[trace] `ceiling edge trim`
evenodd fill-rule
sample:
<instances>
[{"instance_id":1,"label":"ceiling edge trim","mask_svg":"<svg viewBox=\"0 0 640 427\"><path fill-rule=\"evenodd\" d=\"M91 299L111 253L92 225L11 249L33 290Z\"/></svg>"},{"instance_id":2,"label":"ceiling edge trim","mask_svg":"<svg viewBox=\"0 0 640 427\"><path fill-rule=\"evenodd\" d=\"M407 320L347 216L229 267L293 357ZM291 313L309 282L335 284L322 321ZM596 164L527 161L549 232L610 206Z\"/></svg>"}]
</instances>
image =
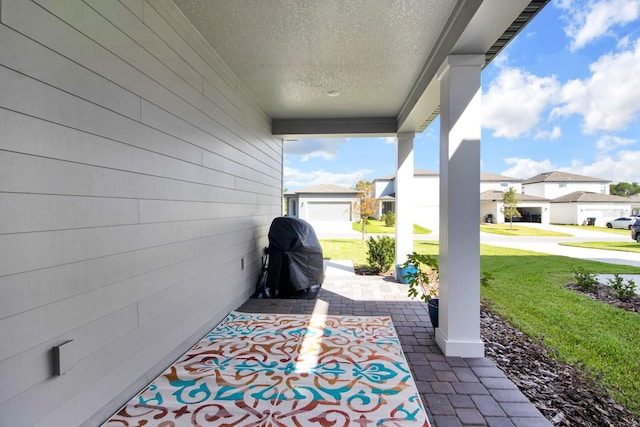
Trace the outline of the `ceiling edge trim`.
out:
<instances>
[{"instance_id":1,"label":"ceiling edge trim","mask_svg":"<svg viewBox=\"0 0 640 427\"><path fill-rule=\"evenodd\" d=\"M440 36L435 45L436 47L428 58L423 66L419 76L406 99L398 115L397 121L399 129L403 128L406 121L414 121L410 116L414 115L420 109L418 105L423 99L424 95L446 57L454 47L462 33L477 11L482 2L476 2L460 0L456 4L443 28ZM422 124L422 119L417 122ZM405 129L416 131L417 129Z\"/></svg>"},{"instance_id":2,"label":"ceiling edge trim","mask_svg":"<svg viewBox=\"0 0 640 427\"><path fill-rule=\"evenodd\" d=\"M309 137L334 136L394 136L397 132L397 123L395 117L379 117L377 118L338 118L316 119L276 119L272 120L272 135L280 137L284 139L291 139Z\"/></svg>"}]
</instances>

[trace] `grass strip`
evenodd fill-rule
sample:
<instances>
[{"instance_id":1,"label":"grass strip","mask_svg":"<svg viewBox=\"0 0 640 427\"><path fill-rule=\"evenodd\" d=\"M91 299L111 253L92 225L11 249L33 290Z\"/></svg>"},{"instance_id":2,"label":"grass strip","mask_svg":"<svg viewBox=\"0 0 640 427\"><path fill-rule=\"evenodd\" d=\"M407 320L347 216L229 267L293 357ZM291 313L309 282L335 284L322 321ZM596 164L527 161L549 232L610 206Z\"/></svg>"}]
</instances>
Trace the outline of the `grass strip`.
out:
<instances>
[{"instance_id":1,"label":"grass strip","mask_svg":"<svg viewBox=\"0 0 640 427\"><path fill-rule=\"evenodd\" d=\"M383 221L373 219L369 219L366 226L365 230L367 234L395 234L396 231L395 226L387 227ZM431 234L432 230L422 227L414 223L413 228L413 234ZM352 225L352 229L359 232L362 232L362 222L354 222Z\"/></svg>"},{"instance_id":2,"label":"grass strip","mask_svg":"<svg viewBox=\"0 0 640 427\"><path fill-rule=\"evenodd\" d=\"M493 234L516 236L548 236L569 237L574 236L571 234L563 233L531 227L523 226L518 223L514 223L512 226L509 224L480 224L480 231Z\"/></svg>"},{"instance_id":3,"label":"grass strip","mask_svg":"<svg viewBox=\"0 0 640 427\"><path fill-rule=\"evenodd\" d=\"M585 226L575 225L557 224L553 224L570 229L578 229L590 231L605 232L605 233L625 235L629 235L629 229L619 229L611 228L596 226Z\"/></svg>"},{"instance_id":4,"label":"grass strip","mask_svg":"<svg viewBox=\"0 0 640 427\"><path fill-rule=\"evenodd\" d=\"M598 249L640 253L640 244L639 244L630 240L630 242L566 242L560 243L560 245L577 247Z\"/></svg>"},{"instance_id":5,"label":"grass strip","mask_svg":"<svg viewBox=\"0 0 640 427\"><path fill-rule=\"evenodd\" d=\"M491 272L495 278L492 285L481 289L483 298L491 304L492 309L529 336L540 341L548 348L555 350L559 359L583 370L606 387L615 399L640 417L640 315L622 310L578 294L562 286L574 281L572 270L581 267L590 272L607 274L618 273L640 273L640 268L602 263L532 252L481 245L481 270Z\"/></svg>"}]
</instances>

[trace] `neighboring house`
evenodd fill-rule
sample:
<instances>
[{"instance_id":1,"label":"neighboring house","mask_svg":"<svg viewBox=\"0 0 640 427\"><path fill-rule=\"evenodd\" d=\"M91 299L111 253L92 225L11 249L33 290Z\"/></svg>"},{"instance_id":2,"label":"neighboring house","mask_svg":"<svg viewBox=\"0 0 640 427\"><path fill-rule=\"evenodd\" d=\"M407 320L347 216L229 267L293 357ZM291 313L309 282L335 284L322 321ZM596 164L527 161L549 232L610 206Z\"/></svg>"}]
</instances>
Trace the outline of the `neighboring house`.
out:
<instances>
[{"instance_id":1,"label":"neighboring house","mask_svg":"<svg viewBox=\"0 0 640 427\"><path fill-rule=\"evenodd\" d=\"M562 172L552 171L525 180L501 175L482 172L480 180L480 222L506 223L503 213L503 193L512 187L517 191L518 209L522 216L516 220L522 222L573 224L582 224L586 218L596 218L596 225L604 225L607 220L632 213L632 199L609 195L609 181L602 179ZM414 174L413 191L416 196L414 200L414 223L437 230L439 217L439 172L423 170L416 170ZM373 180L375 195L380 202L379 215L391 210L395 210L395 174ZM640 211L640 200L636 200L634 206L636 211Z\"/></svg>"},{"instance_id":2,"label":"neighboring house","mask_svg":"<svg viewBox=\"0 0 640 427\"><path fill-rule=\"evenodd\" d=\"M287 215L305 220L309 222L324 221L332 221L353 222L359 220L359 216L356 207L360 194L357 190L330 184L322 184L295 191L288 192L284 195L287 208Z\"/></svg>"},{"instance_id":3,"label":"neighboring house","mask_svg":"<svg viewBox=\"0 0 640 427\"><path fill-rule=\"evenodd\" d=\"M531 222L547 224L550 222L549 207L550 209L550 200L540 197L523 194L516 194L518 211L522 214L520 218L513 218L513 221L526 222ZM497 223L510 222L503 216L504 208L503 199L504 191L500 190L489 190L480 194L481 217L481 221L493 223Z\"/></svg>"},{"instance_id":4,"label":"neighboring house","mask_svg":"<svg viewBox=\"0 0 640 427\"><path fill-rule=\"evenodd\" d=\"M439 179L438 172L434 171L418 169L414 171L413 188L413 192L415 196L413 199L413 223L418 224L431 229L437 229L439 220ZM376 216L377 218L389 211L395 212L395 175L389 175L384 177L374 179L373 183L374 189L374 195L380 202Z\"/></svg>"},{"instance_id":5,"label":"neighboring house","mask_svg":"<svg viewBox=\"0 0 640 427\"><path fill-rule=\"evenodd\" d=\"M482 193L495 190L506 192L509 188L513 187L518 194L522 193L522 179L515 178L497 174L481 172L480 183L480 192Z\"/></svg>"},{"instance_id":6,"label":"neighboring house","mask_svg":"<svg viewBox=\"0 0 640 427\"><path fill-rule=\"evenodd\" d=\"M631 202L629 198L620 196L582 191L576 191L556 198L551 201L551 222L558 224L586 224L589 218L595 218L595 225L600 226L604 226L608 220L618 217L630 214L631 210Z\"/></svg>"},{"instance_id":7,"label":"neighboring house","mask_svg":"<svg viewBox=\"0 0 640 427\"><path fill-rule=\"evenodd\" d=\"M554 199L578 191L609 195L609 185L611 181L597 178L556 171L552 171L537 175L522 182L522 193L549 199Z\"/></svg>"},{"instance_id":8,"label":"neighboring house","mask_svg":"<svg viewBox=\"0 0 640 427\"><path fill-rule=\"evenodd\" d=\"M636 215L640 215L640 192L639 194L635 194L630 196L629 197L631 204L631 213Z\"/></svg>"},{"instance_id":9,"label":"neighboring house","mask_svg":"<svg viewBox=\"0 0 640 427\"><path fill-rule=\"evenodd\" d=\"M440 200L439 193L439 175L438 171L422 170L415 170L413 184L414 202L413 209L414 217L413 222L434 230L438 230L439 220L439 204ZM395 211L395 174L373 180L375 197L380 201L378 215L384 214L389 210ZM513 186L519 194L521 191L521 180L516 178L501 175L482 172L480 179L480 192L496 191L501 192ZM482 202L481 207L482 217L490 212L497 218L496 204Z\"/></svg>"}]
</instances>

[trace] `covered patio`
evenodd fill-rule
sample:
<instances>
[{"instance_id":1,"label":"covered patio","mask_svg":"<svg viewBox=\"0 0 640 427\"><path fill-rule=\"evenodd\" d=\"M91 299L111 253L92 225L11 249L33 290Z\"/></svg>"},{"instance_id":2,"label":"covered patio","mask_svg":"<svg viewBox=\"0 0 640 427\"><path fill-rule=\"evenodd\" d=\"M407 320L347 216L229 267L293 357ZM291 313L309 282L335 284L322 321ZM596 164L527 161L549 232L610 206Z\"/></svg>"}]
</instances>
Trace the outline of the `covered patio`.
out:
<instances>
[{"instance_id":1,"label":"covered patio","mask_svg":"<svg viewBox=\"0 0 640 427\"><path fill-rule=\"evenodd\" d=\"M325 281L316 299L250 299L237 310L246 313L310 315L311 323L317 322L324 323L325 316L346 316L351 319L355 316L391 317L405 358L408 363L415 384L431 426L435 427L456 426L510 426L533 427L551 425L494 363L486 358L446 357L435 342L434 329L430 322L426 303L419 300L412 300L407 297L407 285L398 283L389 276L364 276L355 274L351 261L325 260ZM138 405L139 398L134 398L129 405L109 422L106 426L117 426L129 420L132 424L136 421L140 422L135 414L144 413ZM170 414L172 408L180 408L185 403L179 403L167 393L163 393L164 401L152 407L163 414ZM207 381L190 384L190 390L215 390L219 388L219 379L204 387ZM337 409L348 411L346 400ZM186 357L193 366L199 358ZM350 423L359 424L353 414ZM130 420L121 414L133 414ZM276 415L278 406L271 409ZM185 409L178 413L194 412ZM164 372L175 372L179 367ZM212 400L225 405L223 400ZM219 368L227 372L229 367ZM157 417L164 419L158 412ZM407 425L415 425L407 421Z\"/></svg>"},{"instance_id":2,"label":"covered patio","mask_svg":"<svg viewBox=\"0 0 640 427\"><path fill-rule=\"evenodd\" d=\"M535 0L276 1L245 2L221 0L1 0L0 9L0 120L4 128L0 142L0 244L7 249L0 259L0 425L49 426L94 425L107 417L253 294L270 223L282 213L283 142L308 137L396 137L396 260L401 263L412 250L413 139L440 115L440 325L431 336L397 309L414 303L382 303L400 325L405 345L412 346L414 366L431 358L469 365L465 358L483 358L484 346L480 337L479 201L482 70L549 1ZM377 301L328 301L370 314L381 309Z\"/></svg>"}]
</instances>

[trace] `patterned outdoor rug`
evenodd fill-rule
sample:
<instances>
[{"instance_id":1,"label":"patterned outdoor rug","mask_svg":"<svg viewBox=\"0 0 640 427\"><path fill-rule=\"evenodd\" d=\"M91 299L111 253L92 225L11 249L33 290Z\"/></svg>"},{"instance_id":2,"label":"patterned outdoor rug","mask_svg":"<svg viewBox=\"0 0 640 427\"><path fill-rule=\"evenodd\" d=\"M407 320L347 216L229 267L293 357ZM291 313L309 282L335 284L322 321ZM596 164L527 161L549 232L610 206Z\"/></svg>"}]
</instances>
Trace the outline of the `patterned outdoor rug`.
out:
<instances>
[{"instance_id":1,"label":"patterned outdoor rug","mask_svg":"<svg viewBox=\"0 0 640 427\"><path fill-rule=\"evenodd\" d=\"M255 314L232 312L225 320L103 425L111 427L136 426L279 426L358 426L430 426L391 321L390 317L370 317Z\"/></svg>"}]
</instances>

